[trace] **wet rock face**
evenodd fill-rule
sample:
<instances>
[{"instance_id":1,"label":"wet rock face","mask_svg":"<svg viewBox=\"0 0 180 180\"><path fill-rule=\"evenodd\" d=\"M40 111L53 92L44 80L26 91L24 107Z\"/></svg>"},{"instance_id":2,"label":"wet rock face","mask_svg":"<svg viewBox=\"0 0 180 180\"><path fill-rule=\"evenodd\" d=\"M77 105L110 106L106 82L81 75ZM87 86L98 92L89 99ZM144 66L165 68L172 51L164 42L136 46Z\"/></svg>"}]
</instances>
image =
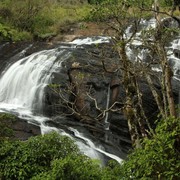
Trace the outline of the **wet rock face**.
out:
<instances>
[{"instance_id":1,"label":"wet rock face","mask_svg":"<svg viewBox=\"0 0 180 180\"><path fill-rule=\"evenodd\" d=\"M107 101L108 88L110 85L110 106L116 101L123 103L125 99L125 91L122 83L121 82L121 73L112 73L117 70L119 61L116 53L110 48L110 44L103 44L101 45L85 45L74 48L67 49L71 54L62 64L62 68L58 71L52 74L51 84L46 87L44 96L45 98L43 113L49 117L64 116L69 117L74 123L80 123L96 138L100 141L104 142L118 149L120 147L122 151L127 152L131 147L130 137L126 118L123 111L113 112L109 113L108 121L110 124L109 130L105 130L107 124L104 123L105 118L105 114L101 113L106 109ZM0 60L4 59L4 63L7 63L11 61L28 55L39 50L52 48L58 45L39 44L31 45L27 43L23 46L18 45L17 49L12 45L7 44L8 48L6 56L2 53L0 55ZM158 112L157 107L153 99L152 94L146 82L141 79L139 85L142 93L143 105L146 114L153 122L155 119ZM18 138L25 139L32 135L40 133L38 128L24 122L20 121L14 127ZM23 51L24 47L28 47L28 50L24 53L16 54ZM122 105L115 107L121 109ZM52 125L57 127L57 122ZM161 90L157 84L157 89ZM62 48L59 44L58 48ZM176 87L176 92L179 90Z\"/></svg>"},{"instance_id":2,"label":"wet rock face","mask_svg":"<svg viewBox=\"0 0 180 180\"><path fill-rule=\"evenodd\" d=\"M0 127L2 128L1 130L2 132L0 133L3 137L7 135L14 139L21 140L27 140L29 137L39 135L41 134L41 131L39 126L32 124L29 123L25 120L18 118L15 116L4 113L0 113Z\"/></svg>"},{"instance_id":3,"label":"wet rock face","mask_svg":"<svg viewBox=\"0 0 180 180\"><path fill-rule=\"evenodd\" d=\"M16 139L23 140L27 140L29 137L34 136L42 134L41 133L40 127L36 125L28 123L27 121L20 119L22 120L17 120L16 122L11 125L12 130L13 128L14 134L14 138Z\"/></svg>"},{"instance_id":4,"label":"wet rock face","mask_svg":"<svg viewBox=\"0 0 180 180\"><path fill-rule=\"evenodd\" d=\"M122 110L117 112L110 112L108 120L110 124L109 131L105 130L107 125L104 121L105 119L105 114L101 113L106 109L108 89L110 85L110 107L116 100L122 104L125 100L125 91L123 85L121 82L121 76L114 73L118 66L117 55L112 51L110 49L108 44L105 44L98 48L95 46L85 46L72 50L72 54L63 64L63 68L60 72L53 75L52 84L55 84L57 88L55 93L51 88L46 88L46 99L45 112L51 116L62 115L70 115L74 122L79 122L85 125L88 130L98 139L114 146L118 147L122 147L123 151L127 152L131 146L130 137L126 118ZM140 88L143 95L143 105L147 116L153 121L157 113L157 107L155 103L151 92L147 84L142 80L140 80ZM101 52L105 52L106 56L101 57ZM121 104L115 108L122 108ZM64 101L65 100L69 101L69 103Z\"/></svg>"}]
</instances>

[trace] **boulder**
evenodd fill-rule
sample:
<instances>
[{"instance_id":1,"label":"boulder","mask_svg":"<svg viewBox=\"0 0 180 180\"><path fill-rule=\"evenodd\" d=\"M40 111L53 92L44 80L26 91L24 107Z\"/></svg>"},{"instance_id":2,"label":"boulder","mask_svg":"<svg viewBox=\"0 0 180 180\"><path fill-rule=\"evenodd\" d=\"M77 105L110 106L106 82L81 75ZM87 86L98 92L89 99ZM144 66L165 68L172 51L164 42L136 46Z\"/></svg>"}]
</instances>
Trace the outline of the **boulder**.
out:
<instances>
[{"instance_id":1,"label":"boulder","mask_svg":"<svg viewBox=\"0 0 180 180\"><path fill-rule=\"evenodd\" d=\"M12 115L5 113L0 113L0 127L2 128L0 133L2 137L10 136L11 138L21 140L27 140L29 137L39 135L41 134L41 131L39 126L34 124L29 123L25 120L19 118L13 115Z\"/></svg>"},{"instance_id":2,"label":"boulder","mask_svg":"<svg viewBox=\"0 0 180 180\"><path fill-rule=\"evenodd\" d=\"M20 119L18 120L14 123L11 126L11 127L14 131L14 138L17 139L22 140L26 140L30 137L33 136L40 135L41 133L40 127L34 124L32 124L28 122L25 120Z\"/></svg>"}]
</instances>

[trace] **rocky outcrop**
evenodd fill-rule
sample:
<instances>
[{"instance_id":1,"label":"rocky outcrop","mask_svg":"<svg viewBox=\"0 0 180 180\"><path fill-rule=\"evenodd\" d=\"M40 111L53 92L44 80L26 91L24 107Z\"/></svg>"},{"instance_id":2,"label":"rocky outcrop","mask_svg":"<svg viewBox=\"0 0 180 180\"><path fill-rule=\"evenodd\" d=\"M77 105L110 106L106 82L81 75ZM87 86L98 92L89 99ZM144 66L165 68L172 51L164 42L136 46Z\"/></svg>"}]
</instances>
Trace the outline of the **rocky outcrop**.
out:
<instances>
[{"instance_id":1,"label":"rocky outcrop","mask_svg":"<svg viewBox=\"0 0 180 180\"><path fill-rule=\"evenodd\" d=\"M117 54L111 49L109 44L103 44L98 46L94 45L89 45L81 46L71 50L71 56L62 63L63 68L60 71L53 74L52 87L48 87L46 90L46 99L45 112L51 116L61 115L62 116L70 116L73 121L80 123L88 129L91 134L101 141L110 144L116 148L121 147L124 152L126 152L130 149L131 145L130 137L126 118L123 112L122 105L125 101L125 91L122 82L121 74L115 73L118 68ZM147 116L153 122L158 112L156 104L153 100L152 94L146 82L143 79L138 81L143 97L143 105ZM106 114L102 112L106 109L108 88L110 85L110 105L117 101L119 103L113 108L122 109L116 112L109 112L108 118L109 126L110 124L108 131L107 128L108 124L104 122ZM55 122L50 124L53 126L57 126Z\"/></svg>"},{"instance_id":2,"label":"rocky outcrop","mask_svg":"<svg viewBox=\"0 0 180 180\"><path fill-rule=\"evenodd\" d=\"M29 123L25 120L18 118L15 116L9 114L3 113L1 113L0 116L0 121L1 133L0 133L2 137L6 137L6 136L10 137L14 139L23 140L27 140L29 137L39 135L41 134L40 127L34 124Z\"/></svg>"},{"instance_id":3,"label":"rocky outcrop","mask_svg":"<svg viewBox=\"0 0 180 180\"><path fill-rule=\"evenodd\" d=\"M23 45L28 49L22 53L23 47L19 45L17 49L15 48L13 44L7 44L9 51L12 47L10 54L0 54L0 59L3 58L5 62L3 63L8 63L7 58L10 61L17 59L17 56L22 57L26 56L32 53L45 48L46 49L57 47L65 53L71 53L61 64L63 66L57 71L52 74L51 84L45 88L44 115L50 116L52 120L46 123L51 126L62 127L63 122L67 127L69 122L71 125L75 123L77 126L84 127L89 131L91 135L99 141L109 145L115 149L120 149L119 151L127 152L131 148L131 144L129 132L126 119L122 109L125 98L125 91L122 82L121 74L118 68L117 54L110 48L111 44L91 45L86 45L76 46L76 48L71 47L71 45L63 44L64 45L58 44L36 43L34 45L28 44ZM153 97L148 85L143 79L139 79L139 84L142 95L144 109L147 116L151 120L152 124L155 119L158 112L156 104L153 100ZM19 121L14 128L16 130L18 137L25 139L31 135L41 133L37 128L33 129L32 125ZM115 101L120 102L114 107L121 110L115 112L109 112L108 119L109 124L105 123L106 113L102 113L106 109L108 89L110 86L110 105L112 105ZM176 85L175 92L175 99L178 99L178 87ZM66 121L56 118L57 116L68 117ZM161 91L160 87L157 84L156 88ZM58 57L59 58L60 62L62 57ZM20 131L25 128L24 132Z\"/></svg>"},{"instance_id":4,"label":"rocky outcrop","mask_svg":"<svg viewBox=\"0 0 180 180\"><path fill-rule=\"evenodd\" d=\"M34 136L42 134L41 133L40 127L36 125L28 123L26 120L19 119L14 123L9 126L13 129L14 133L14 138L16 139L23 140L27 140L29 137Z\"/></svg>"}]
</instances>

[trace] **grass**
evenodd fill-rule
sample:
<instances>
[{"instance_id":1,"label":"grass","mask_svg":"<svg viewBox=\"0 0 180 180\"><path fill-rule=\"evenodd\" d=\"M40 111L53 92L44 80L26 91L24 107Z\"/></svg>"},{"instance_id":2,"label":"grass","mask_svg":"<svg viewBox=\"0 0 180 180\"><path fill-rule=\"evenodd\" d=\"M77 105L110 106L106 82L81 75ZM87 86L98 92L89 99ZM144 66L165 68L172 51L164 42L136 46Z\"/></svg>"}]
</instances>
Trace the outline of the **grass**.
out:
<instances>
[{"instance_id":1,"label":"grass","mask_svg":"<svg viewBox=\"0 0 180 180\"><path fill-rule=\"evenodd\" d=\"M83 21L86 16L87 16L90 11L90 6L86 5L81 5L83 6L73 6L57 7L53 7L49 10L47 10L41 13L46 13L46 17L47 16L53 20L54 24L50 26L49 25L49 29L55 33L59 33L59 29L66 25L76 23L80 21Z\"/></svg>"},{"instance_id":2,"label":"grass","mask_svg":"<svg viewBox=\"0 0 180 180\"><path fill-rule=\"evenodd\" d=\"M13 34L11 40L16 41L26 39L31 39L32 37L41 38L59 34L61 28L69 24L77 23L78 22L84 20L90 11L91 6L86 3L82 4L69 4L63 5L60 3L53 3L45 4L40 8L41 4L41 0L36 2L40 4L33 4L37 1L30 1L35 9L37 7L37 11L29 9L29 7L26 1L22 2L20 8L15 3L8 1L6 3L0 2L0 25L7 26L11 28L7 30L12 32L10 29L13 29ZM0 32L0 41L5 37L1 37L1 33ZM4 39L7 40L9 37ZM6 32L3 33L6 34Z\"/></svg>"},{"instance_id":3,"label":"grass","mask_svg":"<svg viewBox=\"0 0 180 180\"><path fill-rule=\"evenodd\" d=\"M30 0L22 1L16 0L12 1L6 0L0 1L0 41L5 40L10 40L14 41L23 40L30 40L34 38L39 39L48 39L48 37L55 36L60 34L62 29L67 26L71 27L71 25L85 20L88 20L97 22L95 17L91 18L93 6L89 5L86 3L80 3L76 0L62 0L59 2L49 1L48 5L47 2L43 0ZM149 18L153 16L153 12L145 12L141 13L137 10L133 8L129 10L136 16L140 15L138 16L145 18ZM180 11L175 11L173 15L180 16ZM162 9L167 12L170 10L166 8L168 7L163 7ZM28 6L30 2L31 6ZM34 8L28 8L32 6ZM10 28L5 28L8 26Z\"/></svg>"}]
</instances>

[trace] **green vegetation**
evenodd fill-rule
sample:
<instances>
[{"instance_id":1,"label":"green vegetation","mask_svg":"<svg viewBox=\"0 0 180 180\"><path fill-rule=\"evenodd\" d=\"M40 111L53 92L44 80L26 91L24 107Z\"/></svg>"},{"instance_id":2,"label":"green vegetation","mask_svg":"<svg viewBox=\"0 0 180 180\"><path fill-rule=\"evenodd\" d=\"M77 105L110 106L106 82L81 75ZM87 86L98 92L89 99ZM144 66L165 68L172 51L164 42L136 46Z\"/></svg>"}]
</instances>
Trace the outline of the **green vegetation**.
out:
<instances>
[{"instance_id":1,"label":"green vegetation","mask_svg":"<svg viewBox=\"0 0 180 180\"><path fill-rule=\"evenodd\" d=\"M10 126L11 126L11 125L16 119L16 117L12 115L4 113L0 113L0 141L6 139L4 138L9 138L13 137L14 134L13 131Z\"/></svg>"},{"instance_id":2,"label":"green vegetation","mask_svg":"<svg viewBox=\"0 0 180 180\"><path fill-rule=\"evenodd\" d=\"M30 179L39 180L37 179L52 180L58 179L67 180L90 180L88 179L97 180L127 180L131 179L135 180L162 179L178 179L180 176L180 119L174 115L169 113L167 108L162 107L161 117L165 117L158 123L156 130L151 134L146 132L140 120L136 126L134 133L141 133L140 139L136 137L140 142L141 146L133 151L128 157L128 159L121 164L112 161L106 167L101 167L98 161L95 161L81 154L78 148L70 138L54 133L47 134L42 136L33 137L24 142L19 141L8 138L13 136L13 131L5 124L9 119L13 120L14 117L6 114L0 114L0 179ZM131 87L136 76L132 77L135 74L127 57L125 51L126 42L123 35L124 31L132 21L132 15L136 19L153 15L152 11L147 11L145 14L142 9L138 10L138 5L146 9L152 5L152 0L129 0L127 4L120 0L93 0L89 1L94 7L89 15L90 6L86 4L62 4L62 1L36 0L1 0L0 5L0 40L16 41L18 40L38 38L43 39L56 35L63 26L83 20L84 18L96 21L110 21L111 25L116 22L118 26L114 26L117 33L117 48L122 56L124 74L127 93L127 100L125 104L133 106L132 100L137 86ZM144 115L138 119L135 113L140 111L131 111L130 107L125 109L129 111L131 130L134 128L134 121L144 119ZM160 0L161 7L166 8L172 5L166 0ZM163 36L159 36L160 40L155 42L155 44L162 44ZM156 51L160 54L166 55L165 51ZM78 74L80 79L83 79L83 74ZM57 88L57 85L49 85L53 88ZM157 46L158 49L162 50L163 46ZM167 101L166 94L164 94L165 103ZM157 102L160 102L158 94L157 95ZM96 4L101 4L101 6L96 6ZM154 51L156 50L156 46L154 46ZM122 11L118 10L123 7ZM116 20L112 24L112 20Z\"/></svg>"},{"instance_id":3,"label":"green vegetation","mask_svg":"<svg viewBox=\"0 0 180 180\"><path fill-rule=\"evenodd\" d=\"M77 147L69 137L63 136L59 136L57 133L47 134L48 135L34 137L25 142L15 141L4 141L0 148L0 167L3 180L4 179L28 179L42 172L48 171L53 160L58 159L60 160L70 156L78 157L80 153Z\"/></svg>"},{"instance_id":4,"label":"green vegetation","mask_svg":"<svg viewBox=\"0 0 180 180\"><path fill-rule=\"evenodd\" d=\"M180 119L170 118L166 118L168 119L160 121L156 129L154 136L150 139L145 139L142 144L142 148L136 150L130 155L128 160L122 165L123 176L127 178L131 176L134 180L147 179L178 179L180 176L180 170L179 172L180 166Z\"/></svg>"},{"instance_id":5,"label":"green vegetation","mask_svg":"<svg viewBox=\"0 0 180 180\"><path fill-rule=\"evenodd\" d=\"M93 7L91 10L91 13L86 18L92 21L97 21L108 22L109 20L113 20L117 18L122 16L126 16L126 22L128 14L129 18L148 18L154 16L154 11L153 13L152 8L153 0L130 0L126 1L122 0L95 0L92 2L96 2L98 5ZM164 0L160 0L158 1L159 3L160 9L162 12L167 9L171 9L172 3L169 3L169 1ZM123 12L124 10L125 8L125 12Z\"/></svg>"},{"instance_id":6,"label":"green vegetation","mask_svg":"<svg viewBox=\"0 0 180 180\"><path fill-rule=\"evenodd\" d=\"M52 163L50 171L46 172L43 173L33 178L35 180L43 180L41 179L48 180L53 180L57 179L70 180L74 179L75 180L88 180L92 179L97 180L103 179L100 177L103 177L103 171L100 167L99 164L94 161L90 160L88 157L81 155L77 157L69 156L61 160L56 160Z\"/></svg>"},{"instance_id":7,"label":"green vegetation","mask_svg":"<svg viewBox=\"0 0 180 180\"><path fill-rule=\"evenodd\" d=\"M102 12L102 7L105 14L106 14L105 19L103 17L103 21L104 21L110 18L113 11L109 11L105 6L109 5L114 6L121 8L119 5L135 7L142 5L144 7L151 6L152 2L151 0L143 1L145 0L138 0L140 1L132 0L125 1L121 0L93 0L85 1L75 0L71 1L59 0L6 0L0 0L0 41L15 41L36 39L43 40L47 39L60 33L61 28L68 25L82 21L86 19L96 21L96 15L95 11L101 14ZM166 0L160 0L161 7L168 8L173 4ZM145 12L143 16L147 16L148 12ZM97 9L97 7L100 3L100 5Z\"/></svg>"},{"instance_id":8,"label":"green vegetation","mask_svg":"<svg viewBox=\"0 0 180 180\"><path fill-rule=\"evenodd\" d=\"M124 161L121 165L114 161L110 162L106 167L101 167L98 161L93 160L81 154L78 148L70 138L65 136L61 136L55 132L41 136L33 137L26 141L26 142L5 140L0 144L0 179L19 179L48 180L53 180L57 179L68 180L74 179L75 180L120 180L122 179L127 180L131 179L135 180L154 179L178 179L180 176L180 119L169 118L160 122L157 127L154 136L150 139L145 139L142 144L143 144L142 148L136 150L129 155L128 160Z\"/></svg>"},{"instance_id":9,"label":"green vegetation","mask_svg":"<svg viewBox=\"0 0 180 180\"><path fill-rule=\"evenodd\" d=\"M63 1L57 2L59 1L37 0L4 0L0 2L0 41L5 40L9 40L16 41L20 40L37 38L40 39L45 39L53 36L59 33L60 29L64 26L82 20L86 16L90 9L88 5L83 3L84 4L78 3L80 1L74 1L77 3L66 3Z\"/></svg>"},{"instance_id":10,"label":"green vegetation","mask_svg":"<svg viewBox=\"0 0 180 180\"><path fill-rule=\"evenodd\" d=\"M31 37L30 33L26 32L27 31L22 31L20 32L16 29L10 26L4 25L5 24L0 24L0 41L6 40L7 41L17 41L26 39L28 39L26 40L31 39Z\"/></svg>"}]
</instances>

